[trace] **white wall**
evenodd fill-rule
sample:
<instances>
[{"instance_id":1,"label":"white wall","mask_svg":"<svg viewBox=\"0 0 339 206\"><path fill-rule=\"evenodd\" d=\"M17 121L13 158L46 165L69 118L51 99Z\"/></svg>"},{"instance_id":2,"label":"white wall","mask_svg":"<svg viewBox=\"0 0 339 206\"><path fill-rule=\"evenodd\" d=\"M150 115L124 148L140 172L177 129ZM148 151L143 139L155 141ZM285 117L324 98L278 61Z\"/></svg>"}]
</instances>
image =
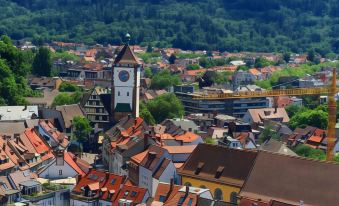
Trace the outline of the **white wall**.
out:
<instances>
[{"instance_id":1,"label":"white wall","mask_svg":"<svg viewBox=\"0 0 339 206\"><path fill-rule=\"evenodd\" d=\"M114 70L113 74L114 84L115 87L120 87L118 86L125 87L134 87L134 68L129 68L115 67ZM129 77L128 81L124 82L121 82L119 78L119 72L124 70L128 72L129 72Z\"/></svg>"},{"instance_id":2,"label":"white wall","mask_svg":"<svg viewBox=\"0 0 339 206\"><path fill-rule=\"evenodd\" d=\"M153 178L152 171L149 170L141 166L139 166L139 187L146 188L152 195L152 190L153 184L152 186Z\"/></svg>"},{"instance_id":3,"label":"white wall","mask_svg":"<svg viewBox=\"0 0 339 206\"><path fill-rule=\"evenodd\" d=\"M172 161L163 172L161 176L160 175L159 180L153 178L152 190L151 194L153 198L154 197L158 186L159 182L170 183L171 181L171 179L176 177L176 169Z\"/></svg>"},{"instance_id":4,"label":"white wall","mask_svg":"<svg viewBox=\"0 0 339 206\"><path fill-rule=\"evenodd\" d=\"M74 206L98 206L98 202L97 201L91 202L83 202L78 200L72 199L71 200L71 204L69 205Z\"/></svg>"},{"instance_id":5,"label":"white wall","mask_svg":"<svg viewBox=\"0 0 339 206\"><path fill-rule=\"evenodd\" d=\"M62 179L70 177L76 177L78 174L68 163L64 161L64 165L62 166L57 166L56 164L56 160L54 160L51 164L46 166L47 168L41 173L39 175L40 178L53 179ZM62 175L59 175L59 170L62 170Z\"/></svg>"},{"instance_id":6,"label":"white wall","mask_svg":"<svg viewBox=\"0 0 339 206\"><path fill-rule=\"evenodd\" d=\"M133 109L132 105L133 93L133 87L115 87L115 91L114 95L115 99L115 105L114 105L116 108L117 103L129 103L131 108L132 109ZM120 97L119 95L120 93Z\"/></svg>"}]
</instances>

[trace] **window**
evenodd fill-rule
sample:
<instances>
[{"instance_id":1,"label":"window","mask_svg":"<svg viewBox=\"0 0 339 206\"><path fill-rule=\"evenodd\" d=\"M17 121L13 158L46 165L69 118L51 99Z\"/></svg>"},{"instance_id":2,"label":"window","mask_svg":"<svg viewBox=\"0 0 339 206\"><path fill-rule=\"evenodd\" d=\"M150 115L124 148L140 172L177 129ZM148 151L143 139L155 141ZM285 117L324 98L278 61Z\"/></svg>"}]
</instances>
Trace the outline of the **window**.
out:
<instances>
[{"instance_id":1,"label":"window","mask_svg":"<svg viewBox=\"0 0 339 206\"><path fill-rule=\"evenodd\" d=\"M118 96L120 96L120 91L118 91Z\"/></svg>"},{"instance_id":2,"label":"window","mask_svg":"<svg viewBox=\"0 0 339 206\"><path fill-rule=\"evenodd\" d=\"M166 196L162 195L160 195L159 200L161 202L165 202L166 198Z\"/></svg>"},{"instance_id":3,"label":"window","mask_svg":"<svg viewBox=\"0 0 339 206\"><path fill-rule=\"evenodd\" d=\"M230 196L230 201L231 203L235 203L236 205L237 201L237 193L236 192L232 192Z\"/></svg>"},{"instance_id":4,"label":"window","mask_svg":"<svg viewBox=\"0 0 339 206\"><path fill-rule=\"evenodd\" d=\"M59 175L62 175L62 170L59 170Z\"/></svg>"},{"instance_id":5,"label":"window","mask_svg":"<svg viewBox=\"0 0 339 206\"><path fill-rule=\"evenodd\" d=\"M127 92L127 96L129 96L129 92Z\"/></svg>"},{"instance_id":6,"label":"window","mask_svg":"<svg viewBox=\"0 0 339 206\"><path fill-rule=\"evenodd\" d=\"M116 181L116 179L112 179L111 184L114 185Z\"/></svg>"},{"instance_id":7,"label":"window","mask_svg":"<svg viewBox=\"0 0 339 206\"><path fill-rule=\"evenodd\" d=\"M181 196L178 202L177 206L182 206L183 202L184 202L185 198L183 195L182 198Z\"/></svg>"},{"instance_id":8,"label":"window","mask_svg":"<svg viewBox=\"0 0 339 206\"><path fill-rule=\"evenodd\" d=\"M133 191L131 193L131 197L133 197L137 196L137 192Z\"/></svg>"},{"instance_id":9,"label":"window","mask_svg":"<svg viewBox=\"0 0 339 206\"><path fill-rule=\"evenodd\" d=\"M216 189L215 190L214 195L214 199L217 200L223 200L223 199L222 195L223 197L222 190L218 188Z\"/></svg>"},{"instance_id":10,"label":"window","mask_svg":"<svg viewBox=\"0 0 339 206\"><path fill-rule=\"evenodd\" d=\"M193 201L193 198L190 198L187 204L187 206L191 206Z\"/></svg>"}]
</instances>

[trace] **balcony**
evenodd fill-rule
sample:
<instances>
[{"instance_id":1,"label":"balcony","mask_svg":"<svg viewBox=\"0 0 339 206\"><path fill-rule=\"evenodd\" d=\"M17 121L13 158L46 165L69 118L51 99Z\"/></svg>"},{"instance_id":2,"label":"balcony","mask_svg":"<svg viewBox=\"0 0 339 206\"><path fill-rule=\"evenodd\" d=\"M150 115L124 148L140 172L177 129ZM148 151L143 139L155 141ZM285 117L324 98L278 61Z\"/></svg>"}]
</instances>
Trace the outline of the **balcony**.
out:
<instances>
[{"instance_id":1,"label":"balcony","mask_svg":"<svg viewBox=\"0 0 339 206\"><path fill-rule=\"evenodd\" d=\"M22 199L23 198L30 201L31 202L36 202L50 198L56 197L55 196L55 192L58 191L62 191L66 192L68 191L67 187L57 184L48 183L44 183L42 186L42 190L41 191L37 190L35 190L39 192L35 192L22 195Z\"/></svg>"}]
</instances>

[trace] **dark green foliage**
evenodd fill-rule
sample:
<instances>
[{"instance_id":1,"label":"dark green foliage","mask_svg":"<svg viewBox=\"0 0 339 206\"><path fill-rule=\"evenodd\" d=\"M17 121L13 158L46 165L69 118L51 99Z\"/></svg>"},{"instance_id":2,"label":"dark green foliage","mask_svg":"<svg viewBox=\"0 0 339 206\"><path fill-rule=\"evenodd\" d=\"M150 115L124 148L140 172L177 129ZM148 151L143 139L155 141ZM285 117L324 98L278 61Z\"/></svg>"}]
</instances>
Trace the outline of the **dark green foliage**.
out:
<instances>
[{"instance_id":1,"label":"dark green foliage","mask_svg":"<svg viewBox=\"0 0 339 206\"><path fill-rule=\"evenodd\" d=\"M204 138L204 143L209 144L211 144L214 145L218 143L212 138L210 137L206 137L208 138Z\"/></svg>"},{"instance_id":2,"label":"dark green foliage","mask_svg":"<svg viewBox=\"0 0 339 206\"><path fill-rule=\"evenodd\" d=\"M196 64L191 64L187 66L187 70L199 70L200 68L200 66Z\"/></svg>"},{"instance_id":3,"label":"dark green foliage","mask_svg":"<svg viewBox=\"0 0 339 206\"><path fill-rule=\"evenodd\" d=\"M255 61L254 67L257 68L262 68L273 64L273 62L271 62L264 58L260 57L261 58L257 58Z\"/></svg>"},{"instance_id":4,"label":"dark green foliage","mask_svg":"<svg viewBox=\"0 0 339 206\"><path fill-rule=\"evenodd\" d=\"M313 149L308 146L301 144L302 145L298 145L294 150L299 156L305 157L318 160L325 160L326 156L325 152L321 150L317 149Z\"/></svg>"},{"instance_id":5,"label":"dark green foliage","mask_svg":"<svg viewBox=\"0 0 339 206\"><path fill-rule=\"evenodd\" d=\"M321 106L315 109L303 109L298 112L291 118L289 122L289 126L293 129L299 127L303 128L307 126L312 126L317 127L322 129L326 129L327 128L328 120L328 114L326 108L325 108Z\"/></svg>"},{"instance_id":6,"label":"dark green foliage","mask_svg":"<svg viewBox=\"0 0 339 206\"><path fill-rule=\"evenodd\" d=\"M144 75L144 77L148 78L152 78L153 74L151 69L149 68L145 68Z\"/></svg>"},{"instance_id":7,"label":"dark green foliage","mask_svg":"<svg viewBox=\"0 0 339 206\"><path fill-rule=\"evenodd\" d=\"M23 96L28 96L32 94L32 90L27 86L27 80L26 75L30 72L31 68L32 61L33 55L31 52L25 52L18 49L12 44L11 39L6 36L2 36L0 39L0 105L22 105L27 104Z\"/></svg>"},{"instance_id":8,"label":"dark green foliage","mask_svg":"<svg viewBox=\"0 0 339 206\"><path fill-rule=\"evenodd\" d=\"M217 66L221 66L225 65L230 62L231 59L227 60L227 61L224 59L210 59L203 57L204 58L200 58L199 61L200 66L204 67L205 68L209 68Z\"/></svg>"},{"instance_id":9,"label":"dark green foliage","mask_svg":"<svg viewBox=\"0 0 339 206\"><path fill-rule=\"evenodd\" d=\"M261 144L270 139L280 140L280 138L278 134L274 131L272 125L267 125L261 133L259 137L259 143L261 143Z\"/></svg>"},{"instance_id":10,"label":"dark green foliage","mask_svg":"<svg viewBox=\"0 0 339 206\"><path fill-rule=\"evenodd\" d=\"M172 54L169 58L169 62L170 64L174 64L177 58L175 55L176 54Z\"/></svg>"},{"instance_id":11,"label":"dark green foliage","mask_svg":"<svg viewBox=\"0 0 339 206\"><path fill-rule=\"evenodd\" d=\"M165 89L171 86L177 85L181 83L181 82L180 78L176 75L172 75L168 70L164 70L154 75L152 79L151 86L152 89Z\"/></svg>"},{"instance_id":12,"label":"dark green foliage","mask_svg":"<svg viewBox=\"0 0 339 206\"><path fill-rule=\"evenodd\" d=\"M82 93L80 92L76 92L72 94L66 93L61 93L56 96L53 101L52 105L53 107L63 105L75 104L79 103L82 97Z\"/></svg>"},{"instance_id":13,"label":"dark green foliage","mask_svg":"<svg viewBox=\"0 0 339 206\"><path fill-rule=\"evenodd\" d=\"M82 91L82 89L76 85L69 82L62 82L59 89L60 92L71 92Z\"/></svg>"},{"instance_id":14,"label":"dark green foliage","mask_svg":"<svg viewBox=\"0 0 339 206\"><path fill-rule=\"evenodd\" d=\"M0 0L0 34L7 34L16 40L28 37L40 45L44 41L54 40L84 42L88 44L101 43L121 44L123 40L122 36L128 31L132 37L131 44L140 43L145 46L149 44L158 47L177 47L185 49L203 49L208 51L218 49L222 51L286 51L301 52L313 48L326 53L333 52L339 53L338 24L339 4L337 0L249 0L192 0L188 1L170 0L145 1L131 0L124 1L82 0Z\"/></svg>"},{"instance_id":15,"label":"dark green foliage","mask_svg":"<svg viewBox=\"0 0 339 206\"><path fill-rule=\"evenodd\" d=\"M184 114L184 108L180 100L172 93L168 93L159 96L154 99L149 101L145 104L142 103L140 106L141 110L140 116L144 118L146 122L151 123L149 124L160 123L163 121L168 118L173 118L182 117Z\"/></svg>"},{"instance_id":16,"label":"dark green foliage","mask_svg":"<svg viewBox=\"0 0 339 206\"><path fill-rule=\"evenodd\" d=\"M52 62L50 51L49 49L44 47L40 47L34 59L33 64L33 74L40 76L44 76L47 77L51 76Z\"/></svg>"},{"instance_id":17,"label":"dark green foliage","mask_svg":"<svg viewBox=\"0 0 339 206\"><path fill-rule=\"evenodd\" d=\"M83 117L75 116L77 117L74 117L72 122L73 126L73 134L72 138L80 142L86 142L88 138L88 137L92 131L93 130L91 125L90 124L89 120L87 118Z\"/></svg>"}]
</instances>

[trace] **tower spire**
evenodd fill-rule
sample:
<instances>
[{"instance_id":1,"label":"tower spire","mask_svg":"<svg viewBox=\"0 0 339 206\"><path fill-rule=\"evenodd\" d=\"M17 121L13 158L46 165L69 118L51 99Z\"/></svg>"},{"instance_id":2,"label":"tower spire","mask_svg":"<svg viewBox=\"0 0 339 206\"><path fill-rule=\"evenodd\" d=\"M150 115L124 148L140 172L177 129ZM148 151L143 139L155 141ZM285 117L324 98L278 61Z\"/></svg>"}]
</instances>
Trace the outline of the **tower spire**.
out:
<instances>
[{"instance_id":1,"label":"tower spire","mask_svg":"<svg viewBox=\"0 0 339 206\"><path fill-rule=\"evenodd\" d=\"M125 44L128 45L129 45L131 39L131 35L128 33L126 33L125 38Z\"/></svg>"}]
</instances>

